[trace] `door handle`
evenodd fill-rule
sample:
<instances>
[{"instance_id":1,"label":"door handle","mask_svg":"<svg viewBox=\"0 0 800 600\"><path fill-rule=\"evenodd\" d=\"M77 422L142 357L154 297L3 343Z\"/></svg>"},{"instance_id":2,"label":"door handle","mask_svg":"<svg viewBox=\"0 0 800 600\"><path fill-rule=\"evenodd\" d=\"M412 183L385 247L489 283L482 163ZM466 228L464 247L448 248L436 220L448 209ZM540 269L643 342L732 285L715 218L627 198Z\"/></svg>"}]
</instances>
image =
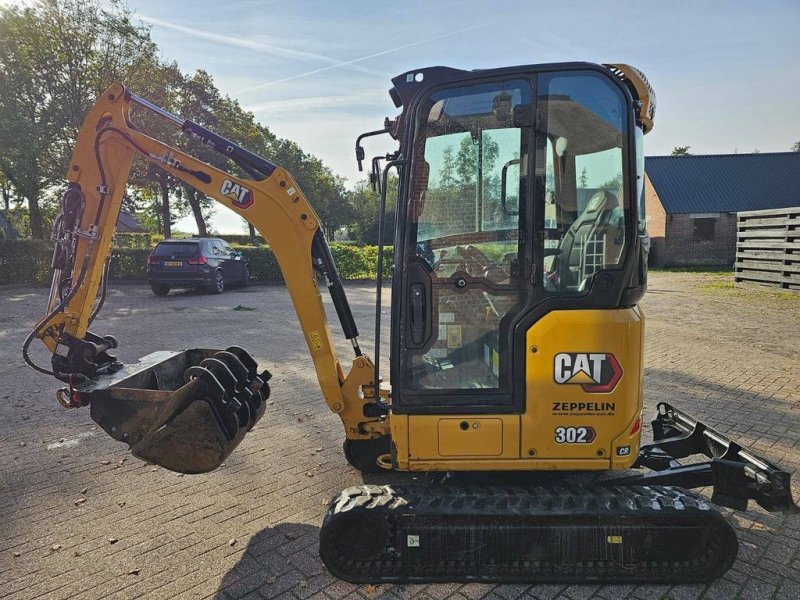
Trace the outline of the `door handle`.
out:
<instances>
[{"instance_id":1,"label":"door handle","mask_svg":"<svg viewBox=\"0 0 800 600\"><path fill-rule=\"evenodd\" d=\"M411 298L411 312L410 319L412 344L419 345L423 344L425 333L425 288L423 284L419 283L415 283L410 286Z\"/></svg>"}]
</instances>

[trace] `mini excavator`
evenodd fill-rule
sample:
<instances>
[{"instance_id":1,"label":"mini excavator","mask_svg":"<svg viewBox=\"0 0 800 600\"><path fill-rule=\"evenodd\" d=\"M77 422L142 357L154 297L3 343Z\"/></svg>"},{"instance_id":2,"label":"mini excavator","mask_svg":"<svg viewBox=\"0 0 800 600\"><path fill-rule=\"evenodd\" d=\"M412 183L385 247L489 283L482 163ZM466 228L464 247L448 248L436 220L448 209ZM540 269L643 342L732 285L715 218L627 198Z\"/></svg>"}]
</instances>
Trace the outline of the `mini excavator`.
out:
<instances>
[{"instance_id":1,"label":"mini excavator","mask_svg":"<svg viewBox=\"0 0 800 600\"><path fill-rule=\"evenodd\" d=\"M377 303L381 302L386 194L390 180L398 185L393 256L391 331L388 385L380 382L380 310L376 311L374 361L361 352L358 330L318 217L290 173L196 123L177 117L115 83L97 100L78 135L54 232L53 279L46 313L25 342L23 352L30 365L67 383L56 395L65 408L88 406L92 419L139 458L182 473L203 473L217 468L263 415L271 376L240 346L157 352L125 366L112 355L117 340L88 331L105 298L111 242L134 157L139 156L241 215L265 237L279 263L315 368L325 404L343 420L345 459L362 472L419 472L452 474L423 484L369 485L347 489L330 502L321 528L320 555L331 573L350 582L434 581L684 582L713 580L732 564L739 548L734 530L712 503L744 511L751 500L769 511L796 512L789 474L668 403L658 404L651 442L641 443L644 315L637 304L646 290L647 239L645 226L643 137L653 126L656 98L643 73L624 64L562 63L472 71L432 66L395 77L389 94L401 114L357 138L356 157L362 168L365 137L388 135L399 144L398 150L372 158L371 180L380 193ZM164 120L198 144L226 156L236 174L213 166L146 133L133 116ZM344 335L355 353L347 371L336 353L317 282L327 286ZM33 363L28 346L38 337L53 355L49 369ZM711 502L686 488L711 487Z\"/></svg>"}]
</instances>

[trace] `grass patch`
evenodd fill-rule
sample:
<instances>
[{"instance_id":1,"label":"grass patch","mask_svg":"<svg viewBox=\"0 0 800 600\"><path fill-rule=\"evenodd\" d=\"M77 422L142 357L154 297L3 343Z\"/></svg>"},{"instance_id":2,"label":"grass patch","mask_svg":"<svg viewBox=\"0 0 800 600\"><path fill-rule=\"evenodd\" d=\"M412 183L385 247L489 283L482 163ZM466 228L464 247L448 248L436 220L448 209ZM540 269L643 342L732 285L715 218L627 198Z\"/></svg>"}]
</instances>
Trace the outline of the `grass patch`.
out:
<instances>
[{"instance_id":1,"label":"grass patch","mask_svg":"<svg viewBox=\"0 0 800 600\"><path fill-rule=\"evenodd\" d=\"M721 294L731 298L738 298L744 300L785 303L791 305L795 305L800 306L800 294L779 289L772 289L766 286L757 286L753 285L739 286L735 285L733 281L713 281L715 282L703 283L700 287L705 293L712 294Z\"/></svg>"},{"instance_id":2,"label":"grass patch","mask_svg":"<svg viewBox=\"0 0 800 600\"><path fill-rule=\"evenodd\" d=\"M233 311L242 312L254 311L257 309L255 308L242 305L238 305L232 309Z\"/></svg>"},{"instance_id":3,"label":"grass patch","mask_svg":"<svg viewBox=\"0 0 800 600\"><path fill-rule=\"evenodd\" d=\"M720 281L716 282L703 284L703 289L712 290L734 290L735 286L733 282Z\"/></svg>"}]
</instances>

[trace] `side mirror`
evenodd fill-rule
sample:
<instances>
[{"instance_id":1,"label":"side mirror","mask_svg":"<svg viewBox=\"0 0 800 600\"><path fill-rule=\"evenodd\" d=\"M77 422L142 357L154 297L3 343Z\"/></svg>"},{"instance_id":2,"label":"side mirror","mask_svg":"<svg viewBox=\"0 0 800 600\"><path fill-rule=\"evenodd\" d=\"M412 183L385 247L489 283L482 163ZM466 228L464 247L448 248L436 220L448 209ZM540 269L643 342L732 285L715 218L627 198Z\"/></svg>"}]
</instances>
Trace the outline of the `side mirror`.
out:
<instances>
[{"instance_id":1,"label":"side mirror","mask_svg":"<svg viewBox=\"0 0 800 600\"><path fill-rule=\"evenodd\" d=\"M233 254L234 256L239 258L242 257L242 252L240 251L234 251Z\"/></svg>"},{"instance_id":2,"label":"side mirror","mask_svg":"<svg viewBox=\"0 0 800 600\"><path fill-rule=\"evenodd\" d=\"M517 196L517 204L516 208L508 208L507 193L508 187L507 183L509 170L512 174L517 176L512 178L512 181L519 181L520 172L519 171L520 159L513 159L503 164L501 175L501 208L504 214L511 216L519 215L519 199Z\"/></svg>"}]
</instances>

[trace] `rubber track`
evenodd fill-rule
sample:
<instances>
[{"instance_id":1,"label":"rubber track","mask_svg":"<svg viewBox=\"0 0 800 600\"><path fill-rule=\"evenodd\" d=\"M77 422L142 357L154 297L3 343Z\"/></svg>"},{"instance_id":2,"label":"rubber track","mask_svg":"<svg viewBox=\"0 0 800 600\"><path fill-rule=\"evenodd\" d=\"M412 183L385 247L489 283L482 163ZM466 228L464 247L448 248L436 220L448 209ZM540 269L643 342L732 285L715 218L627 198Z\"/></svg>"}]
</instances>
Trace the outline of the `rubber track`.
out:
<instances>
[{"instance_id":1,"label":"rubber track","mask_svg":"<svg viewBox=\"0 0 800 600\"><path fill-rule=\"evenodd\" d=\"M715 580L731 566L739 548L734 530L707 500L676 487L613 487L590 490L578 485L485 487L481 486L368 486L347 488L329 504L320 533L320 555L327 568L338 578L357 583L471 581L498 582L697 582Z\"/></svg>"}]
</instances>

